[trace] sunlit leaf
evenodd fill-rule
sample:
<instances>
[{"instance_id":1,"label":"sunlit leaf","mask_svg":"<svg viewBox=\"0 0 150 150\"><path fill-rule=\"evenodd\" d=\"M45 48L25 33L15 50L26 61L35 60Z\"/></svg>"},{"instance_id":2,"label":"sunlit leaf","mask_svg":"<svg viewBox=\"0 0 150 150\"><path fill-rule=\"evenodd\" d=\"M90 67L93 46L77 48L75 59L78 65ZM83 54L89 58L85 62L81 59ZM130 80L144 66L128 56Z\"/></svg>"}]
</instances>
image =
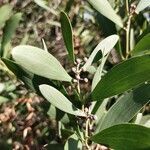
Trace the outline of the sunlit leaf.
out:
<instances>
[{"instance_id":1,"label":"sunlit leaf","mask_svg":"<svg viewBox=\"0 0 150 150\"><path fill-rule=\"evenodd\" d=\"M61 26L62 32L63 37L67 51L71 60L74 62L75 58L74 55L74 51L73 38L72 27L69 19L66 13L62 11L60 15Z\"/></svg>"},{"instance_id":2,"label":"sunlit leaf","mask_svg":"<svg viewBox=\"0 0 150 150\"><path fill-rule=\"evenodd\" d=\"M40 76L42 76L51 79L65 81L71 82L72 79L64 69L56 58L49 53L39 48L37 48L32 46L24 45L20 45L22 46L18 46L12 49L12 55L17 64L21 65L23 67L31 72Z\"/></svg>"},{"instance_id":3,"label":"sunlit leaf","mask_svg":"<svg viewBox=\"0 0 150 150\"><path fill-rule=\"evenodd\" d=\"M42 94L51 104L63 111L70 114L77 116L85 116L85 114L80 110L73 105L63 94L56 89L51 86L44 84L42 85L39 86L39 87Z\"/></svg>"},{"instance_id":4,"label":"sunlit leaf","mask_svg":"<svg viewBox=\"0 0 150 150\"><path fill-rule=\"evenodd\" d=\"M100 51L102 52L103 56L107 55L112 49L115 45L117 42L119 38L117 35L112 35L108 37L101 41L96 47L93 51L89 58L83 67L84 70L87 70L88 67L91 66L92 63L97 53Z\"/></svg>"},{"instance_id":5,"label":"sunlit leaf","mask_svg":"<svg viewBox=\"0 0 150 150\"><path fill-rule=\"evenodd\" d=\"M148 0L140 0L140 1L137 6L135 12L138 13L146 8L150 6L150 1Z\"/></svg>"},{"instance_id":6,"label":"sunlit leaf","mask_svg":"<svg viewBox=\"0 0 150 150\"><path fill-rule=\"evenodd\" d=\"M150 149L150 141L149 143L150 135L150 128L147 128L142 126L131 124L119 124L121 125L116 125L109 128L105 129L92 137L91 140L95 141L94 142L106 145L111 148L117 150L146 150Z\"/></svg>"},{"instance_id":7,"label":"sunlit leaf","mask_svg":"<svg viewBox=\"0 0 150 150\"><path fill-rule=\"evenodd\" d=\"M101 80L102 75L102 71L105 63L107 59L107 56L103 57L102 57L100 65L99 65L93 78L92 85L92 91L93 91L98 82Z\"/></svg>"},{"instance_id":8,"label":"sunlit leaf","mask_svg":"<svg viewBox=\"0 0 150 150\"><path fill-rule=\"evenodd\" d=\"M98 11L113 22L122 28L123 26L122 20L121 20L120 16L118 16L111 6L109 2L106 0L88 0L91 5Z\"/></svg>"}]
</instances>

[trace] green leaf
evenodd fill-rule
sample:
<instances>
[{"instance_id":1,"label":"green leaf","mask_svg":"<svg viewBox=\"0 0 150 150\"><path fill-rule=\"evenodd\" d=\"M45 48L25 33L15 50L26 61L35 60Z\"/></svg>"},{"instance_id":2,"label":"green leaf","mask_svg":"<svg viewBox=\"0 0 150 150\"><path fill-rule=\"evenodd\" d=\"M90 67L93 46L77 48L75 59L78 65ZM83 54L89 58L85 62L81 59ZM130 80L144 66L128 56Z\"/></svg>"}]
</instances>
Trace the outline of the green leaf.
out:
<instances>
[{"instance_id":1,"label":"green leaf","mask_svg":"<svg viewBox=\"0 0 150 150\"><path fill-rule=\"evenodd\" d=\"M95 115L97 116L97 124L101 123L102 121L103 116L106 115L107 112L106 107L108 103L108 100L110 99L105 99L102 103L98 108L96 111ZM96 105L99 105L97 101L95 105L95 106L92 111L93 113L95 111L96 107Z\"/></svg>"},{"instance_id":2,"label":"green leaf","mask_svg":"<svg viewBox=\"0 0 150 150\"><path fill-rule=\"evenodd\" d=\"M31 73L26 70L25 70L22 68L17 64L13 61L3 58L2 59L2 60L8 68L10 70L15 74L17 78L24 82L27 88L29 88L33 91L35 91L32 81L34 74Z\"/></svg>"},{"instance_id":3,"label":"green leaf","mask_svg":"<svg viewBox=\"0 0 150 150\"><path fill-rule=\"evenodd\" d=\"M6 54L5 50L5 46L8 44L6 43L9 43L18 25L20 20L21 20L21 18L22 14L20 13L18 13L14 15L10 17L11 18L7 21L3 31L3 36L1 46L2 44L2 48L1 55L2 57L5 52Z\"/></svg>"},{"instance_id":4,"label":"green leaf","mask_svg":"<svg viewBox=\"0 0 150 150\"><path fill-rule=\"evenodd\" d=\"M99 143L105 145L106 145L111 148L117 150L149 150L150 148L150 128L147 128L142 126L131 124L119 124L121 125L116 125L112 127L106 129L93 136L91 139L92 140L97 143Z\"/></svg>"},{"instance_id":5,"label":"green leaf","mask_svg":"<svg viewBox=\"0 0 150 150\"><path fill-rule=\"evenodd\" d=\"M0 29L4 26L6 21L8 20L11 15L12 11L12 6L8 4L1 6L0 9L0 15L1 13L0 18Z\"/></svg>"},{"instance_id":6,"label":"green leaf","mask_svg":"<svg viewBox=\"0 0 150 150\"><path fill-rule=\"evenodd\" d=\"M142 108L150 99L150 84L146 84L142 86L134 90L134 91L124 95L125 96L121 96L118 100L110 109L104 118L101 125L100 130L102 130L106 128L111 127L111 126L123 123L129 122Z\"/></svg>"},{"instance_id":7,"label":"green leaf","mask_svg":"<svg viewBox=\"0 0 150 150\"><path fill-rule=\"evenodd\" d=\"M145 56L140 56L129 59L117 65L110 70L100 81L95 88L92 93L93 99L95 101L99 101L105 98L113 96L117 94L119 94L133 88L134 87L150 79L150 55L143 55Z\"/></svg>"},{"instance_id":8,"label":"green leaf","mask_svg":"<svg viewBox=\"0 0 150 150\"><path fill-rule=\"evenodd\" d=\"M77 135L75 134L74 134L69 137L69 138L66 142L64 146L64 150L81 150L82 148L82 144Z\"/></svg>"},{"instance_id":9,"label":"green leaf","mask_svg":"<svg viewBox=\"0 0 150 150\"><path fill-rule=\"evenodd\" d=\"M91 5L99 12L109 19L116 24L122 28L123 27L123 23L120 17L121 16L118 16L111 6L109 2L106 0L88 0Z\"/></svg>"},{"instance_id":10,"label":"green leaf","mask_svg":"<svg viewBox=\"0 0 150 150\"><path fill-rule=\"evenodd\" d=\"M85 114L80 110L73 105L63 94L56 89L51 86L44 84L42 85L40 85L39 88L43 96L53 105L63 111L70 114L77 116L85 116Z\"/></svg>"},{"instance_id":11,"label":"green leaf","mask_svg":"<svg viewBox=\"0 0 150 150\"><path fill-rule=\"evenodd\" d=\"M54 120L60 121L65 124L69 123L70 121L68 115L69 114L67 114L59 109L58 109L52 105L51 104L47 113L50 117L52 119L56 119Z\"/></svg>"},{"instance_id":12,"label":"green leaf","mask_svg":"<svg viewBox=\"0 0 150 150\"><path fill-rule=\"evenodd\" d=\"M60 15L61 26L62 32L63 37L66 48L70 58L73 62L75 61L74 52L73 38L72 27L69 19L66 13L62 11Z\"/></svg>"},{"instance_id":13,"label":"green leaf","mask_svg":"<svg viewBox=\"0 0 150 150\"><path fill-rule=\"evenodd\" d=\"M31 72L40 76L42 76L46 78L57 80L66 81L71 82L72 78L70 77L62 66L56 58L49 53L39 48L37 48L32 46L24 45L20 45L22 46L18 46L12 49L12 55L15 61L20 65Z\"/></svg>"},{"instance_id":14,"label":"green leaf","mask_svg":"<svg viewBox=\"0 0 150 150\"><path fill-rule=\"evenodd\" d=\"M108 55L104 56L106 57L102 57L101 62L101 63L98 67L96 72L93 78L92 85L92 92L93 90L96 86L97 84L101 79L102 75L102 71L105 63L107 59Z\"/></svg>"},{"instance_id":15,"label":"green leaf","mask_svg":"<svg viewBox=\"0 0 150 150\"><path fill-rule=\"evenodd\" d=\"M97 53L100 51L102 52L103 56L107 55L112 49L115 45L117 42L119 38L117 35L112 35L110 36L109 36L100 42L93 51L89 58L83 67L84 70L87 70L88 67L91 66L92 63Z\"/></svg>"},{"instance_id":16,"label":"green leaf","mask_svg":"<svg viewBox=\"0 0 150 150\"><path fill-rule=\"evenodd\" d=\"M97 68L96 67L91 65L91 67L90 65L87 69L87 72L91 73L89 74L94 74L95 73Z\"/></svg>"},{"instance_id":17,"label":"green leaf","mask_svg":"<svg viewBox=\"0 0 150 150\"><path fill-rule=\"evenodd\" d=\"M44 84L46 83L54 86L53 82L48 79L34 74L21 67L13 61L3 58L2 59L2 60L8 68L10 70L15 74L15 76L23 82L24 82L25 86L32 91L35 92L40 95L39 86L39 85Z\"/></svg>"},{"instance_id":18,"label":"green leaf","mask_svg":"<svg viewBox=\"0 0 150 150\"><path fill-rule=\"evenodd\" d=\"M135 11L137 14L141 11L150 6L150 1L148 0L140 0L140 1L137 6Z\"/></svg>"},{"instance_id":19,"label":"green leaf","mask_svg":"<svg viewBox=\"0 0 150 150\"><path fill-rule=\"evenodd\" d=\"M113 22L101 14L99 13L97 13L96 18L96 20L98 24L100 27L100 28L103 32L104 37L111 36L109 35L116 34L117 33L116 26L114 23L115 22Z\"/></svg>"},{"instance_id":20,"label":"green leaf","mask_svg":"<svg viewBox=\"0 0 150 150\"><path fill-rule=\"evenodd\" d=\"M149 42L150 38L150 33L146 35L136 44L136 45L133 51L132 50L132 55L136 56L139 55L150 53L150 40Z\"/></svg>"}]
</instances>

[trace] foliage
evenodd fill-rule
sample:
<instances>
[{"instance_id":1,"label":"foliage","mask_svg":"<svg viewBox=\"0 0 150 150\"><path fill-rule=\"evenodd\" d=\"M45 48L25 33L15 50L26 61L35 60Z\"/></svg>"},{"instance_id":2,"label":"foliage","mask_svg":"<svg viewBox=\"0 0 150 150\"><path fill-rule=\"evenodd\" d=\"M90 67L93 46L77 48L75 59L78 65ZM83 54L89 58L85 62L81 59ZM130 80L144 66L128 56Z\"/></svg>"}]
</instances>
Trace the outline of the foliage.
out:
<instances>
[{"instance_id":1,"label":"foliage","mask_svg":"<svg viewBox=\"0 0 150 150\"><path fill-rule=\"evenodd\" d=\"M4 28L6 32L3 37L1 49L2 63L6 65L16 76L19 79L24 82L27 88L50 102L48 114L57 121L58 134L62 142L50 141L48 142L47 149L69 149L94 149L95 147L104 148L122 149L141 150L150 148L149 140L150 130L145 123L134 124L137 123L136 116L138 116L140 111L142 112L149 102L150 96L149 92L150 88L149 78L150 80L150 56L149 52L150 48L149 41L149 33L145 34L144 30L148 30L149 24L145 19L143 24L147 24L143 28L139 24L139 29L144 32L140 35L139 34L139 30L135 28L138 23L138 17L141 18L142 13L141 11L148 7L149 3L141 0L136 6L128 2L128 0L115 2L96 0L90 1L86 3L91 11L91 5L99 12L101 17L105 16L104 21L107 27L107 22L111 20L110 24L115 28L115 35L110 29L109 36L101 41L92 52L88 58L79 58L79 56L75 54L75 43L73 43L73 22L70 21L68 15L63 11L60 12L60 19L63 39L65 44L66 50L71 61L67 67L62 65L54 56L49 53L44 41L44 51L43 49L28 45L20 45L13 48L11 52L12 59L6 55L2 55L6 51L4 47L12 39L8 35L13 33L20 19L20 14L15 14L9 21ZM108 64L107 60L114 50L119 62ZM57 16L57 14L52 10L42 1L35 1L38 5ZM84 91L81 84L88 85L88 90ZM136 34L141 37L141 39L135 39ZM89 71L94 67L94 72ZM126 10L121 8L126 6ZM113 104L112 99L116 99ZM16 19L11 22L12 18ZM115 22L118 26L114 26ZM112 3L116 6L111 6ZM132 44L135 42L135 46ZM89 86L91 87L89 91Z\"/></svg>"}]
</instances>

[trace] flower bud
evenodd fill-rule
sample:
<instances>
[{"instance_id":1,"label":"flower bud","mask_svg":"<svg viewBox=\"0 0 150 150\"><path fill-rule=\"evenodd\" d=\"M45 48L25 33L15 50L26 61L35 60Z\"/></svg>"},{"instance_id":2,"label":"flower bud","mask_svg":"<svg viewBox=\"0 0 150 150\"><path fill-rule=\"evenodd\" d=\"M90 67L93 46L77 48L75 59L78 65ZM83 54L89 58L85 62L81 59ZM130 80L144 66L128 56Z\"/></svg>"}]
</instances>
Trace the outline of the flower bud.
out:
<instances>
[{"instance_id":1,"label":"flower bud","mask_svg":"<svg viewBox=\"0 0 150 150\"><path fill-rule=\"evenodd\" d=\"M79 64L80 64L82 60L78 58L77 60L76 58L76 62Z\"/></svg>"},{"instance_id":2,"label":"flower bud","mask_svg":"<svg viewBox=\"0 0 150 150\"><path fill-rule=\"evenodd\" d=\"M75 74L76 72L76 68L74 67L72 67L72 70Z\"/></svg>"},{"instance_id":3,"label":"flower bud","mask_svg":"<svg viewBox=\"0 0 150 150\"><path fill-rule=\"evenodd\" d=\"M88 82L88 78L84 78L84 82L88 83L86 82Z\"/></svg>"}]
</instances>

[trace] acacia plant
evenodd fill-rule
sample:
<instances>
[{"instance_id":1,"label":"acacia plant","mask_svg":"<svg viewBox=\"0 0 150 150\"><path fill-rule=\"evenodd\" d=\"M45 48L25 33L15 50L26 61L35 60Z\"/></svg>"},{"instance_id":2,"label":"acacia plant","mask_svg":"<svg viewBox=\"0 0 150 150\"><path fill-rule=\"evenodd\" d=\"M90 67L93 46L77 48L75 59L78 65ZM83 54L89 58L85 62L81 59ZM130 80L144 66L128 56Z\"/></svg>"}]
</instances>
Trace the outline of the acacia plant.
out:
<instances>
[{"instance_id":1,"label":"acacia plant","mask_svg":"<svg viewBox=\"0 0 150 150\"><path fill-rule=\"evenodd\" d=\"M124 52L120 51L121 62L110 69L105 69L105 64L110 52L116 45L120 37L115 34L107 37L99 43L88 58L81 59L74 55L73 35L70 20L66 13L62 11L60 14L60 19L63 37L68 54L69 59L72 63L72 67L66 71L57 59L48 52L44 41L44 51L43 49L27 45L21 45L12 49L12 60L1 58L6 65L18 78L24 82L27 87L41 96L50 102L49 112L51 118L55 118L58 122L59 137L63 139L63 136L67 137L62 145L49 143L50 150L53 146L67 150L70 149L104 149L127 150L146 150L150 149L150 130L145 123L141 123L139 118L140 110L149 102L150 96L150 86L149 82L150 76L150 57L149 53L150 47L149 40L150 34L144 34L136 45L132 49L130 44L131 40L130 32L131 34L131 19L134 18L135 13L138 13L148 6L149 6L149 0L141 0L137 6L129 6L128 0L126 0L127 14L127 18L124 22L115 12L107 0L89 0L89 3L103 15L117 24L119 29L125 31L126 39L126 51ZM82 91L81 84L86 84L91 87L91 90L86 92L86 93ZM115 104L110 104L112 98L115 98ZM94 59L98 55L99 60ZM137 122L136 116L138 116L138 120Z\"/></svg>"}]
</instances>

